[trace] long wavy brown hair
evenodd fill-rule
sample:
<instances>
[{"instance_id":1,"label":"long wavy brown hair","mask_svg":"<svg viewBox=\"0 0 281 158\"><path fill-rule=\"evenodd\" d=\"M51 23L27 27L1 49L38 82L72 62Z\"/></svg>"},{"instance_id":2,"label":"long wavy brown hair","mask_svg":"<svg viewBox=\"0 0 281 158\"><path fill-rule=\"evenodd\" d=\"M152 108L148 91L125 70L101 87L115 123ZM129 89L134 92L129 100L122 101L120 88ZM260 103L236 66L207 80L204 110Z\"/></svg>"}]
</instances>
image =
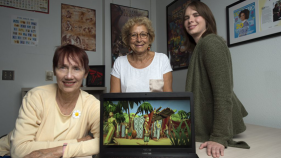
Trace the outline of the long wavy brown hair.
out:
<instances>
[{"instance_id":1,"label":"long wavy brown hair","mask_svg":"<svg viewBox=\"0 0 281 158\"><path fill-rule=\"evenodd\" d=\"M198 1L192 1L186 6L183 15L183 26L186 26L184 25L185 21L185 13L187 8L190 7L194 10L196 10L200 16L202 16L206 22L206 30L203 34L202 37L204 37L209 34L217 34L216 22L214 17L210 9L207 5L202 2ZM194 49L196 45L196 44L192 36L187 33L186 29L183 30L185 37L184 45L186 48L186 50L192 52Z\"/></svg>"}]
</instances>

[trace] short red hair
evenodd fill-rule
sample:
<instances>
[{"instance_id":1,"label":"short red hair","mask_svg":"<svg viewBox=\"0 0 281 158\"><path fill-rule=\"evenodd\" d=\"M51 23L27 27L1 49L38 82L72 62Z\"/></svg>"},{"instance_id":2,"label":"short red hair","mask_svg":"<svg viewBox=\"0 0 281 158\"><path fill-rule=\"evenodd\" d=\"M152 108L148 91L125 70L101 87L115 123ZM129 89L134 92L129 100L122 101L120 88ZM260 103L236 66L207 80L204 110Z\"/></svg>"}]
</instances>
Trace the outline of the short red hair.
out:
<instances>
[{"instance_id":1,"label":"short red hair","mask_svg":"<svg viewBox=\"0 0 281 158\"><path fill-rule=\"evenodd\" d=\"M60 63L64 64L64 59L67 58L68 62L70 62L69 59L71 58L74 62L78 64L80 62L82 67L85 69L85 73L86 75L89 71L89 65L88 67L89 61L88 56L86 52L82 49L74 45L68 44L67 45L63 45L57 48L55 51L53 59L53 71L55 75L55 68L59 66L57 65Z\"/></svg>"}]
</instances>

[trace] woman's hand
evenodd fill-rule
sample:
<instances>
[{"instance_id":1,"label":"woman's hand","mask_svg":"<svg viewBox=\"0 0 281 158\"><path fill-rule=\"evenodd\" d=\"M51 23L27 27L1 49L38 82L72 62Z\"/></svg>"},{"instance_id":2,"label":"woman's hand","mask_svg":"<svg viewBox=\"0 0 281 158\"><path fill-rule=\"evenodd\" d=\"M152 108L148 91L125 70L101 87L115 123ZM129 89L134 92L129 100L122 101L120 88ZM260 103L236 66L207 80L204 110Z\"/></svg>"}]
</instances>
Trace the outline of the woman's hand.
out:
<instances>
[{"instance_id":1,"label":"woman's hand","mask_svg":"<svg viewBox=\"0 0 281 158\"><path fill-rule=\"evenodd\" d=\"M77 142L85 141L93 139L94 138L89 135L86 136L82 138L78 139L77 138Z\"/></svg>"},{"instance_id":2,"label":"woman's hand","mask_svg":"<svg viewBox=\"0 0 281 158\"><path fill-rule=\"evenodd\" d=\"M208 141L200 145L199 149L207 148L207 154L208 156L212 156L214 158L219 158L220 156L224 156L224 151L225 147L223 145L216 142L210 141Z\"/></svg>"},{"instance_id":3,"label":"woman's hand","mask_svg":"<svg viewBox=\"0 0 281 158\"><path fill-rule=\"evenodd\" d=\"M63 156L62 153L63 155L63 146L61 146L52 148L37 150L32 152L24 157L25 158L59 158Z\"/></svg>"}]
</instances>

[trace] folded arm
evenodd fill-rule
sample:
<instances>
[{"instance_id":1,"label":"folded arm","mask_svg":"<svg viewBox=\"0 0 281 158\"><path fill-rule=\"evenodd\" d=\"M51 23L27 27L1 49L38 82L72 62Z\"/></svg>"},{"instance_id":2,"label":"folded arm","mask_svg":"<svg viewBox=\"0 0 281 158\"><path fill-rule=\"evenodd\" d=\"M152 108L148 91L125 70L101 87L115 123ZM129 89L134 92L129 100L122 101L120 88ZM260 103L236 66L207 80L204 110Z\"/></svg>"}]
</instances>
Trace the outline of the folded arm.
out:
<instances>
[{"instance_id":1,"label":"folded arm","mask_svg":"<svg viewBox=\"0 0 281 158\"><path fill-rule=\"evenodd\" d=\"M30 157L40 157L41 154L45 158L52 157L56 158L62 156L62 148L64 143L68 144L66 148L65 147L64 157L86 156L91 155L97 154L99 150L99 121L100 119L99 102L97 99L88 101L92 104L92 108L87 110L89 115L87 120L87 124L91 127L88 128L93 135L95 139L79 138L75 138L67 140L53 141L55 139L49 134L44 134L44 138L46 138L46 141L40 141L36 140L36 135L38 134L39 128L42 122L44 122L43 117L44 106L42 106L42 98L37 94L29 95L25 97L16 122L16 126L11 138L11 156L14 158L21 158L25 156ZM46 119L55 119L50 117L49 117ZM49 131L45 131L45 133L49 133Z\"/></svg>"}]
</instances>

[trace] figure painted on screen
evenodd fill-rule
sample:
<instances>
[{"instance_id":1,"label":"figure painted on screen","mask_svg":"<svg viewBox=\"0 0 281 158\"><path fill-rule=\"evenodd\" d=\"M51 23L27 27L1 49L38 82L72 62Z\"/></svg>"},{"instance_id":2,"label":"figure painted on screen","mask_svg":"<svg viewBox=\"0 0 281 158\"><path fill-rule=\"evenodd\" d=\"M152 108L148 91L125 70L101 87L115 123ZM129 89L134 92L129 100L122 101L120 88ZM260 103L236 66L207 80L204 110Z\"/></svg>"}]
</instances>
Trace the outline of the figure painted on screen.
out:
<instances>
[{"instance_id":1,"label":"figure painted on screen","mask_svg":"<svg viewBox=\"0 0 281 158\"><path fill-rule=\"evenodd\" d=\"M112 140L115 130L115 127L114 122L118 127L118 124L116 120L113 116L114 116L113 112L111 112L109 113L109 117L107 123L107 125L103 128L108 128L108 133L104 141L104 144L109 144Z\"/></svg>"},{"instance_id":2,"label":"figure painted on screen","mask_svg":"<svg viewBox=\"0 0 281 158\"><path fill-rule=\"evenodd\" d=\"M156 124L156 132L157 140L159 140L160 136L161 125L158 121L157 119Z\"/></svg>"},{"instance_id":3,"label":"figure painted on screen","mask_svg":"<svg viewBox=\"0 0 281 158\"><path fill-rule=\"evenodd\" d=\"M149 139L150 130L149 129L149 123L148 125L149 121L149 116L148 115L144 115L144 117L145 121L143 126L144 128L144 145L148 145Z\"/></svg>"}]
</instances>

